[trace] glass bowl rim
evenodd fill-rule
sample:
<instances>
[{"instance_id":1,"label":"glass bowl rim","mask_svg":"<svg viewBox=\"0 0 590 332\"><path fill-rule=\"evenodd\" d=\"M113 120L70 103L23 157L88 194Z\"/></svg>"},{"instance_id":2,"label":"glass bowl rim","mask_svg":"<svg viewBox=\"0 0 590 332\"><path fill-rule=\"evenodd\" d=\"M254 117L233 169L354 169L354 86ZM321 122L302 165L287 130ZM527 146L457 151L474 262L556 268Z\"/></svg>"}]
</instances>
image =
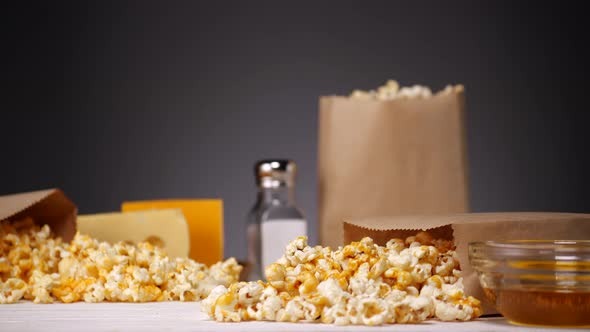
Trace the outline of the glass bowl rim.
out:
<instances>
[{"instance_id":1,"label":"glass bowl rim","mask_svg":"<svg viewBox=\"0 0 590 332\"><path fill-rule=\"evenodd\" d=\"M478 257L481 259L506 259L510 258L515 259L549 260L560 261L569 261L590 262L590 240L508 240L506 241L488 241L470 242L468 246L470 259Z\"/></svg>"},{"instance_id":2,"label":"glass bowl rim","mask_svg":"<svg viewBox=\"0 0 590 332\"><path fill-rule=\"evenodd\" d=\"M566 248L585 249L590 251L590 240L510 240L498 241L490 240L488 241L477 241L468 243L469 247L477 248L504 249L521 249L526 250L553 249Z\"/></svg>"}]
</instances>

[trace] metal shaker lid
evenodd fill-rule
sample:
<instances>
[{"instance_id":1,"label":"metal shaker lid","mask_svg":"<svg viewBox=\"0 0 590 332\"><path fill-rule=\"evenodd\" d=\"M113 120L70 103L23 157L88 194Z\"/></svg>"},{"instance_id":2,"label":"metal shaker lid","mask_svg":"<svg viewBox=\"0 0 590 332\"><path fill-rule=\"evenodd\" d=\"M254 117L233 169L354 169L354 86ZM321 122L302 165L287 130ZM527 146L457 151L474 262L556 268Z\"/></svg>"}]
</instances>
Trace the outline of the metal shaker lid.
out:
<instances>
[{"instance_id":1,"label":"metal shaker lid","mask_svg":"<svg viewBox=\"0 0 590 332\"><path fill-rule=\"evenodd\" d=\"M296 166L294 161L286 159L267 159L256 162L254 170L255 170L256 181L258 186L265 188L275 188L283 186L291 187L295 184Z\"/></svg>"}]
</instances>

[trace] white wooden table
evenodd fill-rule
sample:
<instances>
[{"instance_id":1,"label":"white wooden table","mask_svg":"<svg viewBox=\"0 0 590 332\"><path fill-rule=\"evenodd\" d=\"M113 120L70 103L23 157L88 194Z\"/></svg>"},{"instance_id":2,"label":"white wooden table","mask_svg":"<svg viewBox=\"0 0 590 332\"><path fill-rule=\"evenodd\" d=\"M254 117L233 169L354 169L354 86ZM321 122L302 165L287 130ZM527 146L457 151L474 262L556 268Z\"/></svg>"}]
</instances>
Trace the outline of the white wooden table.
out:
<instances>
[{"instance_id":1,"label":"white wooden table","mask_svg":"<svg viewBox=\"0 0 590 332\"><path fill-rule=\"evenodd\" d=\"M400 324L375 327L353 326L337 326L322 324L304 323L247 322L241 323L219 323L212 321L201 311L197 302L187 302L131 303L81 303L65 304L61 303L47 304L34 304L30 302L21 302L16 304L0 305L0 332L15 331L21 332L32 331L79 331L83 332L100 331L265 331L279 331L283 332L296 331L423 331L467 332L482 331L557 331L561 332L578 330L517 327L508 323L502 318L485 318L470 322L452 323L429 321L421 324L405 325Z\"/></svg>"}]
</instances>

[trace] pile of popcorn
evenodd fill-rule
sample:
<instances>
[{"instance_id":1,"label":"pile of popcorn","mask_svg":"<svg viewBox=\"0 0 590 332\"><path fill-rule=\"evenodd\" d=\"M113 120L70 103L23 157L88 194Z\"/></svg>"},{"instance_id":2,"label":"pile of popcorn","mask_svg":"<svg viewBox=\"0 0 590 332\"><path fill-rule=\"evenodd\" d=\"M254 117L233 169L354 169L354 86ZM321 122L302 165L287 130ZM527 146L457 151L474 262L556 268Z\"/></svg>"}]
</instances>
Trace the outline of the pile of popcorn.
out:
<instances>
[{"instance_id":1,"label":"pile of popcorn","mask_svg":"<svg viewBox=\"0 0 590 332\"><path fill-rule=\"evenodd\" d=\"M329 247L307 246L307 237L298 237L287 246L285 254L277 262L266 267L265 274L268 282L238 282L227 287L223 285L215 287L210 294L201 304L202 310L215 320L237 322L247 320L260 320L290 322L311 321L344 325L375 325L397 323L416 323L431 318L447 321L459 320L464 321L476 318L482 314L480 301L464 294L459 263L451 241L434 240L428 233L422 232L405 240L393 239L384 246L377 245L368 237L332 251Z\"/></svg>"},{"instance_id":2,"label":"pile of popcorn","mask_svg":"<svg viewBox=\"0 0 590 332\"><path fill-rule=\"evenodd\" d=\"M382 101L407 98L428 98L432 96L432 93L429 87L418 85L414 85L410 87L401 87L397 81L393 80L388 80L384 85L374 90L365 91L363 90L355 90L350 94L350 98L354 99L373 100L378 100ZM455 90L462 90L463 88L461 85L455 86L448 85L441 93L448 93Z\"/></svg>"},{"instance_id":3,"label":"pile of popcorn","mask_svg":"<svg viewBox=\"0 0 590 332\"><path fill-rule=\"evenodd\" d=\"M56 300L67 303L78 301L95 302L108 301L119 302L182 301L193 301L205 298L216 285L228 285L237 281L242 268L233 258L214 264L210 268L187 258L170 258L158 247L146 242L132 245L121 242L114 244L100 242L85 235L77 234L68 245L52 235L48 226L38 227L30 218L21 221L9 223L5 222L0 223L0 303L13 303L23 299L31 300L37 303L51 303Z\"/></svg>"}]
</instances>

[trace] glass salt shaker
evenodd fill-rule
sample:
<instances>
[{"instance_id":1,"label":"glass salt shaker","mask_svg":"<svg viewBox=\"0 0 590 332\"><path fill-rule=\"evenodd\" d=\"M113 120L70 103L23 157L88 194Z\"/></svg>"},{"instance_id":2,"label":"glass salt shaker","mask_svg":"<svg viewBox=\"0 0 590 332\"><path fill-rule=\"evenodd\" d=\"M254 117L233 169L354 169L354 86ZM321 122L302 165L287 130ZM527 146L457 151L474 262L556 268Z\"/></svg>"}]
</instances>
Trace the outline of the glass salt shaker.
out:
<instances>
[{"instance_id":1,"label":"glass salt shaker","mask_svg":"<svg viewBox=\"0 0 590 332\"><path fill-rule=\"evenodd\" d=\"M264 268L277 260L283 255L286 245L298 236L307 236L307 223L303 214L295 204L295 186L296 164L290 160L271 159L258 161L255 165L255 173L258 192L256 203L248 214L247 236L248 240L248 262L250 266L249 280L265 280Z\"/></svg>"}]
</instances>

